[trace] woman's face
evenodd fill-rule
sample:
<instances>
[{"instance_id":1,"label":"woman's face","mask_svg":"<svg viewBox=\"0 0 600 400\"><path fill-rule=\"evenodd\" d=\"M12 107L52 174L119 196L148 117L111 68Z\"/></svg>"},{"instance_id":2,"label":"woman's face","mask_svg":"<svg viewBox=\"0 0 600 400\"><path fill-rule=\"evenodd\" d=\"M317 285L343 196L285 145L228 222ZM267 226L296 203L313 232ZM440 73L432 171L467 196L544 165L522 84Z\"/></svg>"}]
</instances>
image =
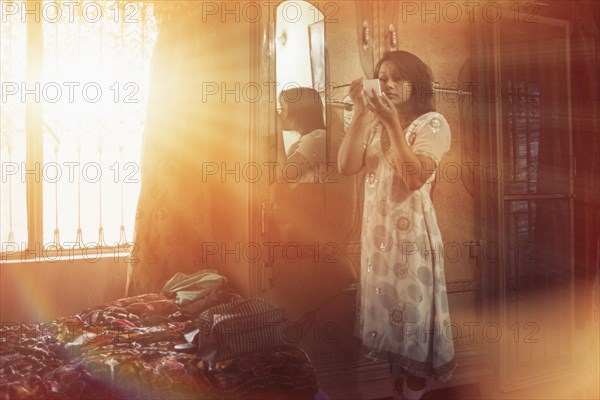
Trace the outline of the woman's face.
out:
<instances>
[{"instance_id":1,"label":"woman's face","mask_svg":"<svg viewBox=\"0 0 600 400\"><path fill-rule=\"evenodd\" d=\"M411 83L406 80L400 79L400 72L394 63L387 61L381 65L378 78L379 78L382 90L391 101L397 106L402 105L408 101L412 93L413 88Z\"/></svg>"},{"instance_id":2,"label":"woman's face","mask_svg":"<svg viewBox=\"0 0 600 400\"><path fill-rule=\"evenodd\" d=\"M289 106L287 102L284 98L284 96L280 96L280 104L281 108L278 115L279 121L281 125L281 129L288 131L295 130L294 124L289 114Z\"/></svg>"}]
</instances>

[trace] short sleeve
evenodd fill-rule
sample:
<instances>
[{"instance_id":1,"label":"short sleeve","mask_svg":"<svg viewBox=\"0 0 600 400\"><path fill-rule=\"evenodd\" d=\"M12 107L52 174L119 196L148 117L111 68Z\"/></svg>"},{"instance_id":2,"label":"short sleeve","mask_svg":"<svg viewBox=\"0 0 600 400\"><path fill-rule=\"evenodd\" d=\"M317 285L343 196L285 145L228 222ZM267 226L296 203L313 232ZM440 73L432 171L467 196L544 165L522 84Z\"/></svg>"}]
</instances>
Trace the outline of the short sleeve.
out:
<instances>
[{"instance_id":1,"label":"short sleeve","mask_svg":"<svg viewBox=\"0 0 600 400\"><path fill-rule=\"evenodd\" d=\"M320 129L312 132L302 137L299 142L295 152L301 154L311 165L317 163L322 164L326 162L325 156L326 148L326 141L325 130Z\"/></svg>"},{"instance_id":2,"label":"short sleeve","mask_svg":"<svg viewBox=\"0 0 600 400\"><path fill-rule=\"evenodd\" d=\"M423 120L418 124L414 141L411 147L415 155L422 155L431 158L438 167L443 156L450 150L451 136L449 125L443 116L435 111L426 115Z\"/></svg>"}]
</instances>

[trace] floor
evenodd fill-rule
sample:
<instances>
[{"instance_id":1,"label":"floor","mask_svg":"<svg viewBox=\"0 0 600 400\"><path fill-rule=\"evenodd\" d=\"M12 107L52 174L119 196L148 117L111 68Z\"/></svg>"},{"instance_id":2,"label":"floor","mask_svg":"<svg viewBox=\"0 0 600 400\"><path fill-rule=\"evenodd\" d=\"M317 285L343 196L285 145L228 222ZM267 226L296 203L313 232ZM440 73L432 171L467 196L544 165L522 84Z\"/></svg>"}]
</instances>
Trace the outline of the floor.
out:
<instances>
[{"instance_id":1,"label":"floor","mask_svg":"<svg viewBox=\"0 0 600 400\"><path fill-rule=\"evenodd\" d=\"M597 306L594 306L593 317L588 319L583 327L579 327L574 330L572 340L573 345L571 374L558 379L535 385L530 385L521 389L504 392L500 390L494 370L498 366L490 366L490 371L480 375L477 382L464 377L453 385L448 387L435 387L429 392L425 394L422 400L520 400L600 400L600 317ZM357 393L356 400L363 399L392 400L388 379L380 379L385 375L385 371L378 371L378 373L370 375L373 379L364 386L355 386L353 393ZM344 391L332 391L328 393L328 388L324 388L325 393L318 400L340 400L349 397L343 395ZM332 389L340 387L351 390L353 382L343 381L335 385ZM598 298L597 293L594 298Z\"/></svg>"},{"instance_id":2,"label":"floor","mask_svg":"<svg viewBox=\"0 0 600 400\"><path fill-rule=\"evenodd\" d=\"M455 400L461 399L478 400L483 398L478 384L470 384L468 385L462 385L439 389L428 392L423 396L421 400ZM377 400L393 400L392 396Z\"/></svg>"},{"instance_id":3,"label":"floor","mask_svg":"<svg viewBox=\"0 0 600 400\"><path fill-rule=\"evenodd\" d=\"M581 389L570 386L567 382L554 382L531 387L521 390L503 394L494 390L486 389L482 389L478 383L455 386L431 391L425 394L421 400L527 400L533 399L546 400L562 399L567 400L598 400L598 381L596 381L595 393L594 388L590 387L590 391L586 393L586 389ZM393 397L385 397L377 400L393 400Z\"/></svg>"}]
</instances>

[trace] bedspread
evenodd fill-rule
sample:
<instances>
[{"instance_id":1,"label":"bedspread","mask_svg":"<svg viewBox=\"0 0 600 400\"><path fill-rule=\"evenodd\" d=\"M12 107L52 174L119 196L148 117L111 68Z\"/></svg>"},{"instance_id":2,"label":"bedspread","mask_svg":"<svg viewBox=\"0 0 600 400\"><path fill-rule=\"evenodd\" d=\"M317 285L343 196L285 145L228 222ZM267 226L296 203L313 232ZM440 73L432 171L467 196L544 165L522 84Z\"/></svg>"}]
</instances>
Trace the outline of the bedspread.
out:
<instances>
[{"instance_id":1,"label":"bedspread","mask_svg":"<svg viewBox=\"0 0 600 400\"><path fill-rule=\"evenodd\" d=\"M137 399L251 399L314 398L317 388L315 373L304 351L295 345L286 345L215 363L210 367L199 358L195 352L177 352L174 345L186 342L184 334L194 322L174 301L161 294L147 294L122 299L89 309L75 315L43 324L4 324L0 330L0 399Z\"/></svg>"}]
</instances>

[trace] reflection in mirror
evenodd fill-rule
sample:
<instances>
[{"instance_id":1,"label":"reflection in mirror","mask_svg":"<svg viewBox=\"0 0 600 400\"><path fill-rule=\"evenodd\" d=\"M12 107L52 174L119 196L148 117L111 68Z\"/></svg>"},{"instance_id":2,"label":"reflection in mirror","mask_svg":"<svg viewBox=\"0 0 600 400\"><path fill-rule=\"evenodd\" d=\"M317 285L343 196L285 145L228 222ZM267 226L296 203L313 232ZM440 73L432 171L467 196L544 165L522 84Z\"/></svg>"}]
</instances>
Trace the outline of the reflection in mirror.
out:
<instances>
[{"instance_id":1,"label":"reflection in mirror","mask_svg":"<svg viewBox=\"0 0 600 400\"><path fill-rule=\"evenodd\" d=\"M325 59L324 16L315 6L305 1L284 1L277 8L275 53L276 57L276 72L278 108L278 125L276 130L278 147L278 161L286 164L282 170L282 181L304 183L320 182L322 177L326 172L326 152L327 144L325 126Z\"/></svg>"},{"instance_id":2,"label":"reflection in mirror","mask_svg":"<svg viewBox=\"0 0 600 400\"><path fill-rule=\"evenodd\" d=\"M298 134L298 139L285 149L285 166L282 170L284 174L284 180L301 183L320 182L322 176L326 171L326 134L323 116L323 107L320 95L315 89L304 87L284 89L279 96L280 110L278 121L280 129L284 132L292 132ZM279 150L283 152L284 148Z\"/></svg>"}]
</instances>

